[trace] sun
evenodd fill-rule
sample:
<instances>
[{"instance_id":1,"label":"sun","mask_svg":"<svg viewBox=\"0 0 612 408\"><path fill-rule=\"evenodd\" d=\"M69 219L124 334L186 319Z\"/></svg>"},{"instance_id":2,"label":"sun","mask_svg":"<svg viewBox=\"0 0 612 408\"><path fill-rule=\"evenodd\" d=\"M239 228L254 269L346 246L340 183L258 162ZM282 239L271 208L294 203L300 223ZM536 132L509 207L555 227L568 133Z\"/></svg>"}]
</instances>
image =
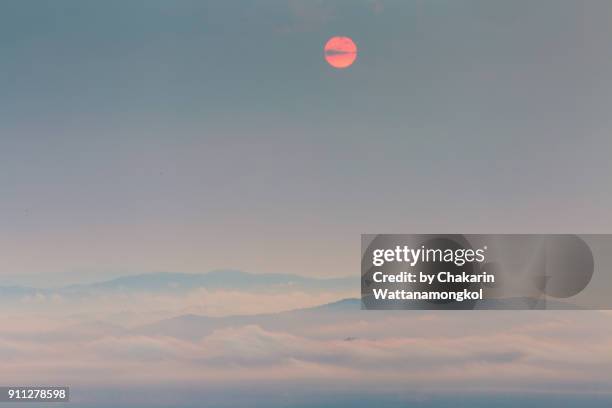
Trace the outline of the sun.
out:
<instances>
[{"instance_id":1,"label":"sun","mask_svg":"<svg viewBox=\"0 0 612 408\"><path fill-rule=\"evenodd\" d=\"M350 37L340 36L334 36L327 41L324 48L324 53L326 61L333 67L339 69L345 69L351 66L357 58L358 49L354 41Z\"/></svg>"}]
</instances>

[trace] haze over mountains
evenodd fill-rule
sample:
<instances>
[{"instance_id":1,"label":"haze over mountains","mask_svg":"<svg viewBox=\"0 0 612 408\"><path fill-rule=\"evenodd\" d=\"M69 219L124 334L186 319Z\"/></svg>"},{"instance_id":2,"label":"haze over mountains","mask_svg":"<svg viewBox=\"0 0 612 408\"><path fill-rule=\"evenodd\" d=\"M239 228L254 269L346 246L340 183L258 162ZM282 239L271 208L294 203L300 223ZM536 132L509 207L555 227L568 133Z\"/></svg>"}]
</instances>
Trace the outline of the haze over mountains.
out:
<instances>
[{"instance_id":1,"label":"haze over mountains","mask_svg":"<svg viewBox=\"0 0 612 408\"><path fill-rule=\"evenodd\" d=\"M104 281L87 284L71 285L53 289L36 288L23 286L0 286L0 295L5 297L12 296L37 295L35 294L76 296L96 294L113 291L176 292L201 288L212 290L275 290L283 286L287 288L312 291L358 289L359 281L353 277L321 279L288 274L257 274L233 270L217 270L202 274L186 273L160 272L126 276Z\"/></svg>"},{"instance_id":2,"label":"haze over mountains","mask_svg":"<svg viewBox=\"0 0 612 408\"><path fill-rule=\"evenodd\" d=\"M359 280L354 278L342 278L320 279L287 274L257 274L231 270L218 270L201 274L159 272L121 277L106 281L50 289L15 286L0 286L0 303L7 317L13 316L45 318L49 321L68 319L74 323L101 321L128 327L133 327L185 314L216 316L260 314L315 306L336 301L343 298L359 296Z\"/></svg>"},{"instance_id":3,"label":"haze over mountains","mask_svg":"<svg viewBox=\"0 0 612 408\"><path fill-rule=\"evenodd\" d=\"M195 401L205 401L215 406L250 406L249 399L225 401L237 389L241 394L269 402L269 406L308 406L311 395L324 396L332 383L334 398L354 407L366 401L380 401L380 406L392 406L401 401L412 401L420 407L444 406L444 399L428 400L427 391L448 392L458 389L475 392L474 405L486 400L481 391L568 392L568 401L586 391L596 393L610 389L612 326L602 323L612 317L608 312L551 311L513 312L475 311L432 312L428 311L364 311L360 307L358 279L315 279L286 275L258 275L233 271L219 271L201 275L160 273L124 277L104 282L46 290L10 287L3 289L0 340L0 382L71 384L74 406L100 407L98 400L119 407L199 406ZM585 399L582 406L603 407L611 399L605 395L599 399ZM386 394L369 394L369 389L394 392L397 400ZM192 405L183 403L180 390L187 390ZM284 397L268 399L282 388ZM560 383L559 371L568 379Z\"/></svg>"}]
</instances>

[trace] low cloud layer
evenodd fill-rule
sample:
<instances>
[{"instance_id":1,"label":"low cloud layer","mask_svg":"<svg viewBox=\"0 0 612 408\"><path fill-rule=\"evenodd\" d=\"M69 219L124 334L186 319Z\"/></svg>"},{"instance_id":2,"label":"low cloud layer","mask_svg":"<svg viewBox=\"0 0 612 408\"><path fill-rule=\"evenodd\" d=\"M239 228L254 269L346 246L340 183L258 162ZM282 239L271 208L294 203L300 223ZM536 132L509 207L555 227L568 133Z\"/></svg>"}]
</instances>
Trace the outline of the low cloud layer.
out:
<instances>
[{"instance_id":1,"label":"low cloud layer","mask_svg":"<svg viewBox=\"0 0 612 408\"><path fill-rule=\"evenodd\" d=\"M0 335L0 384L48 384L71 385L76 405L97 407L110 401L101 390L123 390L127 394L114 406L173 406L185 400L179 395L174 402L152 396L164 387L202 392L207 396L214 391L224 397L208 406L218 406L219 402L249 406L249 400L238 400L254 390L269 396L295 389L313 396L335 391L346 394L407 393L430 392L435 393L474 392L480 395L499 392L585 395L605 395L612 399L612 313L603 311L467 311L445 312L411 311L361 311L358 299L324 305L353 294L350 289L310 290L303 287L280 286L264 291L246 288L240 290L168 287L152 290L103 287L86 295L31 293L4 304ZM137 389L147 389L148 395L130 392Z\"/></svg>"},{"instance_id":2,"label":"low cloud layer","mask_svg":"<svg viewBox=\"0 0 612 408\"><path fill-rule=\"evenodd\" d=\"M525 314L519 319L512 313L415 314L411 312L393 313L390 318L372 317L370 312L356 311L339 315L338 330L330 336L329 327L312 328L310 335L299 333L300 319L281 330L270 330L254 324L217 329L199 339L186 340L164 335L139 334L137 329L111 334L103 326L97 334L93 325L68 328L63 338L44 333L22 333L20 338L0 336L0 383L66 383L74 386L111 385L197 384L202 381L220 386L259 384L281 387L303 383L324 385L330 382L342 387L358 389L366 385L375 389L429 388L440 391L458 389L546 391L555 388L576 392L586 389L599 392L612 392L612 382L608 375L612 370L612 327L609 314L597 312L548 312ZM477 319L477 326L463 324Z\"/></svg>"}]
</instances>

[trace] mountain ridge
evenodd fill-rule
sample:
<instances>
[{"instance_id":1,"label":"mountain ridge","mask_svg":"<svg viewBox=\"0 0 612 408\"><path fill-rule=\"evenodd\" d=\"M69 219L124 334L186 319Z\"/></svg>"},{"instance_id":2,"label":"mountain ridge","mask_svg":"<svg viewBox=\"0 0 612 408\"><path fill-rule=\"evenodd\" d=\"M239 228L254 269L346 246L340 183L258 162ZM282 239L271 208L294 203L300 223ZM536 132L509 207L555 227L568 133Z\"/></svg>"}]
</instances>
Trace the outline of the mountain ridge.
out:
<instances>
[{"instance_id":1,"label":"mountain ridge","mask_svg":"<svg viewBox=\"0 0 612 408\"><path fill-rule=\"evenodd\" d=\"M254 273L235 270L215 270L203 273L155 272L117 277L109 280L92 282L93 283L67 285L57 288L39 288L28 286L12 285L0 286L0 296L18 296L59 294L66 295L82 292L93 292L107 290L138 290L147 291L174 290L178 291L198 288L215 289L259 289L272 286L294 285L306 289L325 289L330 290L356 287L359 281L352 277L338 277L330 278L308 277L290 274Z\"/></svg>"}]
</instances>

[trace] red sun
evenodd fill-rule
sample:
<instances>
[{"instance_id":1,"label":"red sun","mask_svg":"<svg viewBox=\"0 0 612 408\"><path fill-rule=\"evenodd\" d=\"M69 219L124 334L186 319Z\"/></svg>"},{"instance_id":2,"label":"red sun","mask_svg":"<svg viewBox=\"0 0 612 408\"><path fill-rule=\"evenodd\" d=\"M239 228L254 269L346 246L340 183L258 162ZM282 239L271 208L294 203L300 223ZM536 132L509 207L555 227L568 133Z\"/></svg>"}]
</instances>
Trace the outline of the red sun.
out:
<instances>
[{"instance_id":1,"label":"red sun","mask_svg":"<svg viewBox=\"0 0 612 408\"><path fill-rule=\"evenodd\" d=\"M353 64L357 57L357 46L351 38L347 37L336 36L329 39L325 45L324 52L326 61L333 67L339 69L343 69L347 68Z\"/></svg>"}]
</instances>

